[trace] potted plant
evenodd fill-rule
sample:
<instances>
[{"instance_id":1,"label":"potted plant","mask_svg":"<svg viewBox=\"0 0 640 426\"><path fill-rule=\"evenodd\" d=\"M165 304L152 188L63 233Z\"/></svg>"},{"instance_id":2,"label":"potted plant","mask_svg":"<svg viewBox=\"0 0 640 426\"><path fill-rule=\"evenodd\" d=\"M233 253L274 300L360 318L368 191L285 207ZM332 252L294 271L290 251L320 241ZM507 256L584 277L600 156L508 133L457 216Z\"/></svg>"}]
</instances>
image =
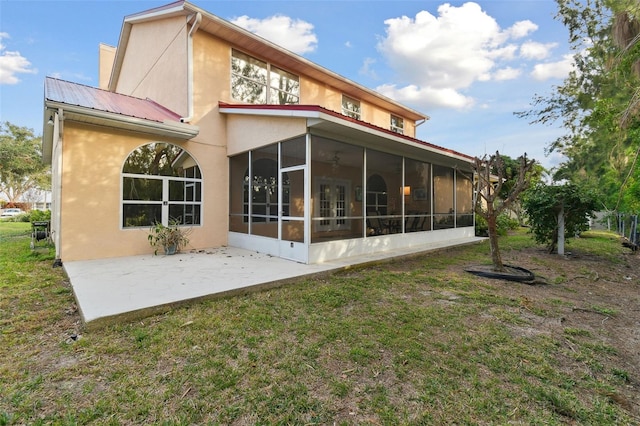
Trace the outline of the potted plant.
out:
<instances>
[{"instance_id":1,"label":"potted plant","mask_svg":"<svg viewBox=\"0 0 640 426\"><path fill-rule=\"evenodd\" d=\"M166 255L172 255L179 251L189 243L188 235L190 230L186 228L180 227L180 221L176 219L170 219L169 224L166 226L159 222L157 222L151 226L148 236L148 240L151 246L155 248L154 254L156 254L161 247Z\"/></svg>"}]
</instances>

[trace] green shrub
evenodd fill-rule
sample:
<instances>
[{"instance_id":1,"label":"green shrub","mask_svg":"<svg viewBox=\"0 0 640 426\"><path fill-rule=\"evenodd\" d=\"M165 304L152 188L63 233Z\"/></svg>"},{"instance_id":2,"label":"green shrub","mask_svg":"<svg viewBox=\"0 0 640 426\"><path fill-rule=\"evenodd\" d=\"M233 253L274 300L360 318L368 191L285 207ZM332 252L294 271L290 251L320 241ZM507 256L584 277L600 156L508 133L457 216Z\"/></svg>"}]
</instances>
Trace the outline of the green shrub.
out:
<instances>
[{"instance_id":1,"label":"green shrub","mask_svg":"<svg viewBox=\"0 0 640 426\"><path fill-rule=\"evenodd\" d=\"M31 210L28 215L26 215L29 219L25 221L31 222L42 221L50 221L51 219L51 211L49 210L44 211L40 210Z\"/></svg>"},{"instance_id":2,"label":"green shrub","mask_svg":"<svg viewBox=\"0 0 640 426\"><path fill-rule=\"evenodd\" d=\"M513 230L518 228L519 226L518 220L510 217L505 213L501 213L497 218L496 222L498 234L503 236L507 234L509 230ZM484 237L488 236L488 224L485 218L479 215L476 215L475 230L475 235Z\"/></svg>"},{"instance_id":3,"label":"green shrub","mask_svg":"<svg viewBox=\"0 0 640 426\"><path fill-rule=\"evenodd\" d=\"M480 216L481 215L476 215L475 218L475 235L481 237L487 237L488 235L488 226L487 222L484 217Z\"/></svg>"},{"instance_id":4,"label":"green shrub","mask_svg":"<svg viewBox=\"0 0 640 426\"><path fill-rule=\"evenodd\" d=\"M510 217L507 213L503 213L498 216L497 221L497 227L499 235L506 235L509 230L513 230L518 228L519 226L518 220Z\"/></svg>"}]
</instances>

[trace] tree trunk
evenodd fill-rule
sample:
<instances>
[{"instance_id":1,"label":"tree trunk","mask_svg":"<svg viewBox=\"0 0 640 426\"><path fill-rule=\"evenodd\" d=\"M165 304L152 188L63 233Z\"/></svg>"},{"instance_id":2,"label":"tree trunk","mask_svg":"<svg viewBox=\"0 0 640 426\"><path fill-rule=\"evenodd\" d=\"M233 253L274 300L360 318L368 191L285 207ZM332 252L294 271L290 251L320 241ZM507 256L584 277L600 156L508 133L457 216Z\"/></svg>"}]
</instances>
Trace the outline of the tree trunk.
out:
<instances>
[{"instance_id":1,"label":"tree trunk","mask_svg":"<svg viewBox=\"0 0 640 426\"><path fill-rule=\"evenodd\" d=\"M501 257L498 244L498 236L496 215L489 215L487 218L491 255L493 264L493 269L496 271L504 271L504 268Z\"/></svg>"},{"instance_id":2,"label":"tree trunk","mask_svg":"<svg viewBox=\"0 0 640 426\"><path fill-rule=\"evenodd\" d=\"M565 255L565 230L564 213L564 209L562 205L557 217L558 223L557 242L557 246L558 250L557 251L559 255Z\"/></svg>"}]
</instances>

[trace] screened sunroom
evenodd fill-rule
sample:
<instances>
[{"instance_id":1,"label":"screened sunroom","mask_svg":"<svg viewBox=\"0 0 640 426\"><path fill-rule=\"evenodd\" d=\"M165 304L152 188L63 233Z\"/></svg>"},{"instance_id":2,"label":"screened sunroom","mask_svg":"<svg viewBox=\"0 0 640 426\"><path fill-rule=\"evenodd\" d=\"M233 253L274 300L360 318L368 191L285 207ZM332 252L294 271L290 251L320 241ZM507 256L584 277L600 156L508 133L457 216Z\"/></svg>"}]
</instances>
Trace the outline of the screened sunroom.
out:
<instances>
[{"instance_id":1,"label":"screened sunroom","mask_svg":"<svg viewBox=\"0 0 640 426\"><path fill-rule=\"evenodd\" d=\"M390 135L386 132L357 123L342 124L343 117L328 117L323 120L307 120L307 133L230 155L229 196L229 244L305 263L316 263L334 259L458 239L474 237L473 192L470 158L426 144L410 138ZM258 144L254 141L236 141L241 145ZM229 108L226 112L236 112Z\"/></svg>"}]
</instances>

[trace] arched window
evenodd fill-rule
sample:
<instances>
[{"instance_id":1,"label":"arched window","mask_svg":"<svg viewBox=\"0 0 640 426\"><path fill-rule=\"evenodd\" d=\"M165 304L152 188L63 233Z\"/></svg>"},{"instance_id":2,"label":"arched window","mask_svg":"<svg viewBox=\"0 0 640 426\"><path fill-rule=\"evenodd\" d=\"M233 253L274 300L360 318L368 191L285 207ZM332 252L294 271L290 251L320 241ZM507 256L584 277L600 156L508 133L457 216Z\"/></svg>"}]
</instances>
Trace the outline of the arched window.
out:
<instances>
[{"instance_id":1,"label":"arched window","mask_svg":"<svg viewBox=\"0 0 640 426\"><path fill-rule=\"evenodd\" d=\"M165 143L149 143L134 150L127 158L123 166L122 175L122 227L146 227L158 222L167 225L170 220L175 220L182 224L197 225L201 224L202 179L199 167L191 155L176 145Z\"/></svg>"},{"instance_id":2,"label":"arched window","mask_svg":"<svg viewBox=\"0 0 640 426\"><path fill-rule=\"evenodd\" d=\"M383 177L378 174L372 174L367 180L367 185L366 204L367 214L375 213L381 215L387 215L387 210L388 196L386 183Z\"/></svg>"}]
</instances>

